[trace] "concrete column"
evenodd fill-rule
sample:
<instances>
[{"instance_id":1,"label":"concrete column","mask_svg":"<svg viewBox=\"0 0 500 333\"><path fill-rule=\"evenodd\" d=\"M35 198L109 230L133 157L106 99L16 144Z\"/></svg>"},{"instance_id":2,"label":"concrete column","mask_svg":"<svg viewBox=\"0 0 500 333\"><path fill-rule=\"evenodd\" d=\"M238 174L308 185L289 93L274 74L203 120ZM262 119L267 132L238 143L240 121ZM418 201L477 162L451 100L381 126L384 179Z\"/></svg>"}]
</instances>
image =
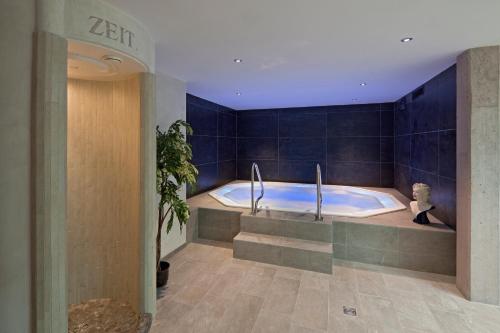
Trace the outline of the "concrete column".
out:
<instances>
[{"instance_id":1,"label":"concrete column","mask_svg":"<svg viewBox=\"0 0 500 333\"><path fill-rule=\"evenodd\" d=\"M156 313L156 195L156 129L155 131L156 119L155 88L155 76L150 73L143 73L140 78L141 120L141 212L141 219L142 223L141 232L141 251L140 260L142 265L140 274L140 310L144 313L149 313L153 315Z\"/></svg>"},{"instance_id":2,"label":"concrete column","mask_svg":"<svg viewBox=\"0 0 500 333\"><path fill-rule=\"evenodd\" d=\"M31 151L31 117L33 33L35 25L35 0L30 0L0 1L0 149L0 332L23 333L32 332L31 292L32 294L31 277L32 272L31 263L31 181L30 177Z\"/></svg>"},{"instance_id":3,"label":"concrete column","mask_svg":"<svg viewBox=\"0 0 500 333\"><path fill-rule=\"evenodd\" d=\"M500 211L500 105L499 98L500 76L500 48L496 46L468 50L458 57L457 66L457 215L457 286L469 300L493 304L500 304L500 235L499 231Z\"/></svg>"},{"instance_id":4,"label":"concrete column","mask_svg":"<svg viewBox=\"0 0 500 333\"><path fill-rule=\"evenodd\" d=\"M67 159L66 155L67 131L67 42L64 38L45 32L37 32L35 36L36 41L35 96L33 116L34 120L33 146L34 150L34 167L33 171L35 192L34 235L35 244L34 255L36 259L35 276L35 304L36 332L67 332L67 295L66 276L66 167Z\"/></svg>"}]
</instances>

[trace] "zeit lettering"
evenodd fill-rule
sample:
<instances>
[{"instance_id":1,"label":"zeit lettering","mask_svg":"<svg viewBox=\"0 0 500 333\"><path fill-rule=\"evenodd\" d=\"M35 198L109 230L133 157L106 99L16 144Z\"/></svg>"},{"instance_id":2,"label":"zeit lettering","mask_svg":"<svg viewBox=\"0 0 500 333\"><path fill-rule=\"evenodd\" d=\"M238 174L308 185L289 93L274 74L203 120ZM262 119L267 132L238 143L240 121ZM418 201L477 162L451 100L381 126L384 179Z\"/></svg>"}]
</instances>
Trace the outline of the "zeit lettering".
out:
<instances>
[{"instance_id":1,"label":"zeit lettering","mask_svg":"<svg viewBox=\"0 0 500 333\"><path fill-rule=\"evenodd\" d=\"M102 36L112 40L118 41L124 45L128 45L128 47L133 48L133 41L135 34L129 30L110 21L94 16L89 16L89 20L93 23L89 31L89 32L95 35Z\"/></svg>"}]
</instances>

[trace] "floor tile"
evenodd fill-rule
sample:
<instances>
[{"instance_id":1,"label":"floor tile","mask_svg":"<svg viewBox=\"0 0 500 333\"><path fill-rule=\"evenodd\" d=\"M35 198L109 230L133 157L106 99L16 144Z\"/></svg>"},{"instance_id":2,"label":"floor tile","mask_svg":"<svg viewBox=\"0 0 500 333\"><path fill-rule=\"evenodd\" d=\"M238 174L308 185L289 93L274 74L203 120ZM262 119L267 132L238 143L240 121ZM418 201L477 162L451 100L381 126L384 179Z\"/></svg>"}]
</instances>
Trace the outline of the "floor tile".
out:
<instances>
[{"instance_id":1,"label":"floor tile","mask_svg":"<svg viewBox=\"0 0 500 333\"><path fill-rule=\"evenodd\" d=\"M263 307L263 311L268 311L287 314L291 314L294 310L297 298L300 282L297 280L286 278L279 277L275 277L265 298Z\"/></svg>"},{"instance_id":2,"label":"floor tile","mask_svg":"<svg viewBox=\"0 0 500 333\"><path fill-rule=\"evenodd\" d=\"M228 307L218 325L217 324L216 332L229 332L240 333L251 332L255 324L258 315L263 303L263 299L260 297L248 295L241 293L235 297L234 301L227 305Z\"/></svg>"},{"instance_id":3,"label":"floor tile","mask_svg":"<svg viewBox=\"0 0 500 333\"><path fill-rule=\"evenodd\" d=\"M328 291L329 289L330 276L327 274L318 273L309 271L305 271L302 275L300 282L300 286L304 288L318 289L319 290Z\"/></svg>"},{"instance_id":4,"label":"floor tile","mask_svg":"<svg viewBox=\"0 0 500 333\"><path fill-rule=\"evenodd\" d=\"M328 325L328 293L317 289L304 288L300 288L292 318L293 323L303 327L322 330L326 330Z\"/></svg>"},{"instance_id":5,"label":"floor tile","mask_svg":"<svg viewBox=\"0 0 500 333\"><path fill-rule=\"evenodd\" d=\"M384 280L381 273L375 271L361 270L357 270L356 273L356 284L358 292L361 294L383 297L387 297L387 291Z\"/></svg>"},{"instance_id":6,"label":"floor tile","mask_svg":"<svg viewBox=\"0 0 500 333\"><path fill-rule=\"evenodd\" d=\"M366 333L368 330L365 323L363 319L358 316L354 317L342 314L335 315L331 314L329 318L328 332L335 333L339 332L360 333Z\"/></svg>"},{"instance_id":7,"label":"floor tile","mask_svg":"<svg viewBox=\"0 0 500 333\"><path fill-rule=\"evenodd\" d=\"M365 321L370 332L401 332L401 328L397 314L391 300L382 297L360 294L359 298L360 302L360 315Z\"/></svg>"},{"instance_id":8,"label":"floor tile","mask_svg":"<svg viewBox=\"0 0 500 333\"><path fill-rule=\"evenodd\" d=\"M307 328L292 324L290 329L290 333L323 333L327 331Z\"/></svg>"},{"instance_id":9,"label":"floor tile","mask_svg":"<svg viewBox=\"0 0 500 333\"><path fill-rule=\"evenodd\" d=\"M433 314L435 318L443 332L465 333L480 332L486 333L486 331L474 331L470 328L465 316L452 312L441 311L437 310L433 310Z\"/></svg>"},{"instance_id":10,"label":"floor tile","mask_svg":"<svg viewBox=\"0 0 500 333\"><path fill-rule=\"evenodd\" d=\"M252 333L267 333L271 332L276 333L288 333L290 329L291 321L290 315L278 313L267 311L260 311L256 322L252 331Z\"/></svg>"},{"instance_id":11,"label":"floor tile","mask_svg":"<svg viewBox=\"0 0 500 333\"><path fill-rule=\"evenodd\" d=\"M351 333L362 332L433 333L484 333L500 333L500 307L466 301L456 287L454 277L351 262L335 259L331 275L232 258L232 249L218 245L191 243L170 258L171 272L167 287L157 290L157 314L151 329L152 333L172 333L266 332L316 333L321 332ZM357 308L357 317L347 316L343 311L344 306Z\"/></svg>"},{"instance_id":12,"label":"floor tile","mask_svg":"<svg viewBox=\"0 0 500 333\"><path fill-rule=\"evenodd\" d=\"M434 317L431 311L419 293L410 291L394 290L390 290L389 295L399 320L401 327L406 329L421 330L431 332L436 332L440 331L439 326Z\"/></svg>"}]
</instances>

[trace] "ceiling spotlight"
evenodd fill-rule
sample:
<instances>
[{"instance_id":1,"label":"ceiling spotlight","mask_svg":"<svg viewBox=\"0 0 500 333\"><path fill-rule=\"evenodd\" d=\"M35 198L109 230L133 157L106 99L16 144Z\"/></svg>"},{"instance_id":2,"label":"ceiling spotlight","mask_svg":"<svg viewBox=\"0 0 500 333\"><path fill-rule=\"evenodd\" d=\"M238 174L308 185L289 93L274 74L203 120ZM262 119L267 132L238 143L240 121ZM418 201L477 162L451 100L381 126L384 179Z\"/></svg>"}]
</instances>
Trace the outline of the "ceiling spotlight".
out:
<instances>
[{"instance_id":1,"label":"ceiling spotlight","mask_svg":"<svg viewBox=\"0 0 500 333\"><path fill-rule=\"evenodd\" d=\"M411 37L407 37L400 40L402 41L400 42L405 43L410 42L414 39Z\"/></svg>"},{"instance_id":2,"label":"ceiling spotlight","mask_svg":"<svg viewBox=\"0 0 500 333\"><path fill-rule=\"evenodd\" d=\"M353 98L352 100L353 102L357 102L359 100L357 98Z\"/></svg>"},{"instance_id":3,"label":"ceiling spotlight","mask_svg":"<svg viewBox=\"0 0 500 333\"><path fill-rule=\"evenodd\" d=\"M240 91L236 91L236 95L239 96L241 96L242 93Z\"/></svg>"},{"instance_id":4,"label":"ceiling spotlight","mask_svg":"<svg viewBox=\"0 0 500 333\"><path fill-rule=\"evenodd\" d=\"M239 58L235 58L233 61L236 63L242 63L243 61L243 60Z\"/></svg>"},{"instance_id":5,"label":"ceiling spotlight","mask_svg":"<svg viewBox=\"0 0 500 333\"><path fill-rule=\"evenodd\" d=\"M116 56L112 55L104 55L102 58L102 60L107 61L109 61L117 63L122 63L122 59Z\"/></svg>"},{"instance_id":6,"label":"ceiling spotlight","mask_svg":"<svg viewBox=\"0 0 500 333\"><path fill-rule=\"evenodd\" d=\"M366 82L362 82L361 81L360 86L365 86L368 84Z\"/></svg>"}]
</instances>

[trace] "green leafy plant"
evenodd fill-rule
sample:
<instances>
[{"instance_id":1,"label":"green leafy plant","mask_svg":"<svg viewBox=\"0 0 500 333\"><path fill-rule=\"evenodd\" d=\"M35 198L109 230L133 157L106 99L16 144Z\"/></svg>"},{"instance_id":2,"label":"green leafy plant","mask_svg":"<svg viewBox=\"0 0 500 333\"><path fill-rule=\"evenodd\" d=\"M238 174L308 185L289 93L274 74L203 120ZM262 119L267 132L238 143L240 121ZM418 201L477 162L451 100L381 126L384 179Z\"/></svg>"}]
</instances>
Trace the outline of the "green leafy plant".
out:
<instances>
[{"instance_id":1,"label":"green leafy plant","mask_svg":"<svg viewBox=\"0 0 500 333\"><path fill-rule=\"evenodd\" d=\"M186 202L179 197L178 192L183 184L195 185L198 169L191 163L192 155L191 145L186 142L186 138L182 130L185 129L187 135L192 135L192 128L188 123L182 120L177 120L171 125L167 131L163 131L157 126L156 130L157 148L157 159L156 182L157 192L160 196L158 208L158 223L156 256L157 270L160 271L161 243L161 232L165 221L167 221L167 227L166 232L169 233L177 216L181 231L183 227L187 222L189 218L189 208ZM166 205L168 207L165 212Z\"/></svg>"}]
</instances>

